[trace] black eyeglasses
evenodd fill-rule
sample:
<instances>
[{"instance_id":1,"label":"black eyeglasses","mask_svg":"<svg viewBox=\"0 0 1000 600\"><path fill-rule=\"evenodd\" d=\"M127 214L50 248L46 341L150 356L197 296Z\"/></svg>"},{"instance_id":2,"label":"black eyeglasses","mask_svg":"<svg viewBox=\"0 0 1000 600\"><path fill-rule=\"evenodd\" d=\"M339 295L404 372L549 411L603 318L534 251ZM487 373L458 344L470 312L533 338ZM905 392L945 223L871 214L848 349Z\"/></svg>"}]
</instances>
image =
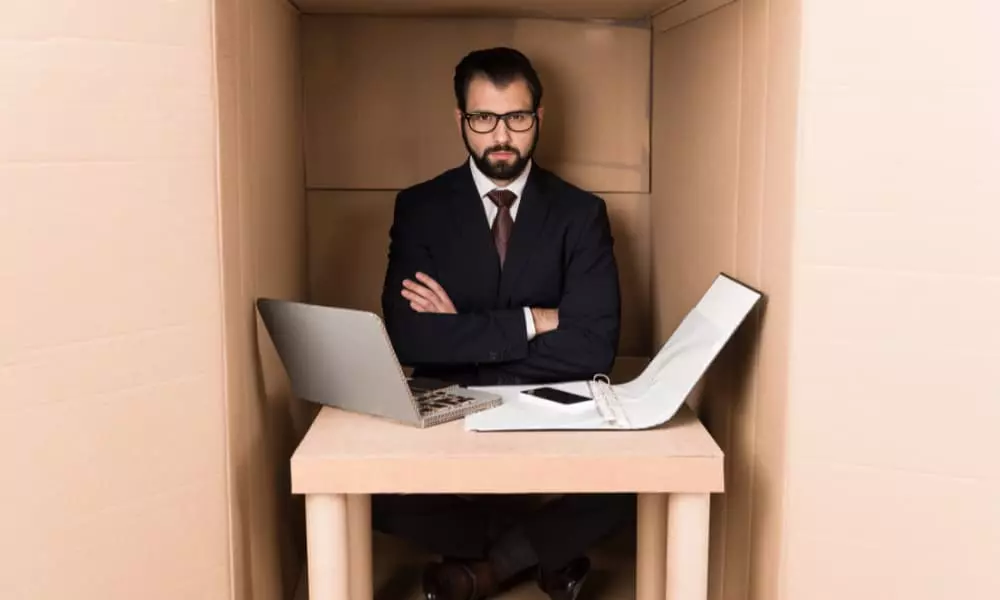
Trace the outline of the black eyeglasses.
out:
<instances>
[{"instance_id":1,"label":"black eyeglasses","mask_svg":"<svg viewBox=\"0 0 1000 600\"><path fill-rule=\"evenodd\" d=\"M524 132L529 130L535 125L536 113L532 111L516 111L500 115L488 112L465 113L464 117L473 131L477 133L491 133L502 120L510 131L519 132Z\"/></svg>"}]
</instances>

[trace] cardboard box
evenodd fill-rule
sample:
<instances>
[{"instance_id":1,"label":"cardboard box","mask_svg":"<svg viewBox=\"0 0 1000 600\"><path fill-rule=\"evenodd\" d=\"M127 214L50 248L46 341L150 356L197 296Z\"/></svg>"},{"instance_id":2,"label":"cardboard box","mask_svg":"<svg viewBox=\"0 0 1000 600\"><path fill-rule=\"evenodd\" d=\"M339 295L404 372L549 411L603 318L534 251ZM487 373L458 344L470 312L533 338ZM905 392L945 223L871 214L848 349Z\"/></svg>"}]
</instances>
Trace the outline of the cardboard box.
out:
<instances>
[{"instance_id":1,"label":"cardboard box","mask_svg":"<svg viewBox=\"0 0 1000 600\"><path fill-rule=\"evenodd\" d=\"M305 561L301 500L288 494L288 459L316 409L291 398L282 369L253 312L253 299L267 295L377 310L394 192L461 162L465 153L452 121L451 75L456 61L472 48L508 43L528 53L544 78L547 116L537 160L563 177L604 197L610 210L625 299L619 375L634 372L720 270L766 291L768 302L716 365L701 391L701 415L727 455L727 493L713 501L712 600L850 597L995 597L999 584L988 565L996 540L996 451L983 451L996 396L977 382L953 393L972 356L991 356L997 293L996 199L997 13L997 3L834 2L829 0L319 0L97 0L90 2L13 0L0 7L0 459L5 476L0 598L279 599L293 596ZM937 410L944 395L957 413L977 416L938 445ZM930 531L925 544L907 544L906 535L944 514L962 514L964 522ZM974 492L927 491L929 473L978 486ZM627 543L614 586L605 598L629 596ZM927 315L947 315L952 327L926 325ZM868 489L874 502L841 502ZM908 511L879 511L906 498ZM961 206L945 212L942 197ZM918 307L901 310L900 295Z\"/></svg>"}]
</instances>

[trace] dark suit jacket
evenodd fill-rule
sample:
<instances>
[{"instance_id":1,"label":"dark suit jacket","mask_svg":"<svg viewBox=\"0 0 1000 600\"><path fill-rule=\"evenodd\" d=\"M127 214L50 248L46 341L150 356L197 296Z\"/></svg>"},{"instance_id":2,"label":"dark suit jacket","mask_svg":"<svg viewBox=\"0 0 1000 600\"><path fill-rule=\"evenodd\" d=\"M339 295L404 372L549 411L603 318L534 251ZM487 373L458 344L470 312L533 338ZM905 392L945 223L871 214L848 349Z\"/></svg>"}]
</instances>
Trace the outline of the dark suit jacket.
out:
<instances>
[{"instance_id":1,"label":"dark suit jacket","mask_svg":"<svg viewBox=\"0 0 1000 600\"><path fill-rule=\"evenodd\" d=\"M620 327L620 293L618 273L605 202L533 164L521 198L502 271L483 206L467 162L432 179L398 193L390 235L389 260L382 297L383 314L391 341L402 364L414 367L415 375L444 378L468 385L535 383L584 378L610 371L617 351ZM414 278L416 271L425 272L441 284L457 307L457 315L416 313L401 294L403 278ZM523 307L559 308L559 328L528 341L524 311Z\"/></svg>"}]
</instances>

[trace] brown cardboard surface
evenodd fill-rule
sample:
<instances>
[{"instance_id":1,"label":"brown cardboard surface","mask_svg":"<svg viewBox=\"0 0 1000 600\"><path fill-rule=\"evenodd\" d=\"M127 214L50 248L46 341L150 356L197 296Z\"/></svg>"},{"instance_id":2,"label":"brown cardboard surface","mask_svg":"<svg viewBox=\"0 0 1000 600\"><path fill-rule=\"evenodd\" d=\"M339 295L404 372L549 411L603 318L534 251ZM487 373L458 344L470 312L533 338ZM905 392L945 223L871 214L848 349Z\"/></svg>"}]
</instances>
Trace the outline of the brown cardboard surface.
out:
<instances>
[{"instance_id":1,"label":"brown cardboard surface","mask_svg":"<svg viewBox=\"0 0 1000 600\"><path fill-rule=\"evenodd\" d=\"M389 235L396 192L391 191L371 192L345 191L311 191L307 193L308 213L309 271L309 298L312 303L371 311L381 315L381 296L386 269Z\"/></svg>"},{"instance_id":2,"label":"brown cardboard surface","mask_svg":"<svg viewBox=\"0 0 1000 600\"><path fill-rule=\"evenodd\" d=\"M462 20L307 16L303 18L307 186L312 189L401 189L460 164L467 154L454 118L455 102L452 81L454 67L467 52L480 47L512 44L531 58L543 81L546 112L537 154L539 162L586 190L605 192L648 192L649 116L649 29L594 23L509 19Z\"/></svg>"},{"instance_id":3,"label":"brown cardboard surface","mask_svg":"<svg viewBox=\"0 0 1000 600\"><path fill-rule=\"evenodd\" d=\"M295 0L295 4L305 13L357 13L374 15L447 16L536 17L588 19L642 19L670 7L691 0L535 0L501 4L483 0Z\"/></svg>"},{"instance_id":4,"label":"brown cardboard surface","mask_svg":"<svg viewBox=\"0 0 1000 600\"><path fill-rule=\"evenodd\" d=\"M652 226L656 234L653 248L654 296L657 340L662 344L720 271L733 273L737 238L737 172L739 143L740 79L740 6L732 5L723 10L665 33L656 34L654 45L653 185ZM723 598L725 553L734 549L727 544L733 505L740 501L728 493L713 500L710 593L712 598ZM711 388L704 391L700 406L706 426L728 453L729 447L731 407L741 399L738 395ZM727 456L727 479L746 467L747 457ZM715 368L708 381L709 385L727 375Z\"/></svg>"},{"instance_id":5,"label":"brown cardboard surface","mask_svg":"<svg viewBox=\"0 0 1000 600\"><path fill-rule=\"evenodd\" d=\"M794 107L795 71L776 57L796 56L794 6L772 0L738 0L693 20L681 14L661 15L654 43L653 185L652 208L654 235L654 313L659 339L668 334L718 271L726 271L768 294L765 317L756 311L713 367L701 392L701 415L727 456L727 494L713 499L710 594L715 599L779 598L774 585L782 564L775 553L783 533L780 520L784 495L784 419L788 398L783 383L788 376L785 350L788 337L788 288L790 280L791 222L795 112Z\"/></svg>"},{"instance_id":6,"label":"brown cardboard surface","mask_svg":"<svg viewBox=\"0 0 1000 600\"><path fill-rule=\"evenodd\" d=\"M82 600L141 598L152 600L230 597L226 434L221 363L223 309L220 291L215 169L215 115L211 71L213 48L210 1L138 4L101 0L85 3L3 2L0 8L0 471L3 475L0 529L0 599L76 598Z\"/></svg>"},{"instance_id":7,"label":"brown cardboard surface","mask_svg":"<svg viewBox=\"0 0 1000 600\"><path fill-rule=\"evenodd\" d=\"M789 395L791 350L792 296L798 140L799 100L799 63L801 36L801 4L799 0L756 0L750 7L748 30L768 33L764 48L746 57L762 57L765 67L763 119L760 163L764 169L760 184L760 231L757 242L759 286L768 290L767 306L759 317L760 337L758 343L757 374L753 389L757 399L739 427L752 430L755 462L750 485L752 517L749 532L751 545L743 551L749 563L749 599L783 598L783 541L788 532L784 519L787 500L787 423L791 400ZM757 185L751 177L743 177L748 188ZM755 252L747 247L743 256Z\"/></svg>"},{"instance_id":8,"label":"brown cardboard surface","mask_svg":"<svg viewBox=\"0 0 1000 600\"><path fill-rule=\"evenodd\" d=\"M654 32L664 32L683 25L708 14L738 0L684 0L676 3L668 9L662 11L653 16L652 25Z\"/></svg>"},{"instance_id":9,"label":"brown cardboard surface","mask_svg":"<svg viewBox=\"0 0 1000 600\"><path fill-rule=\"evenodd\" d=\"M831 600L861 589L870 598L1000 598L1000 573L995 567L1000 541L1000 436L1000 386L995 375L1000 335L1000 250L996 225L1000 220L1000 6L997 2L907 3L899 0L847 5L807 0L802 5L798 136L794 210L784 211L796 226L792 258L789 408L787 420L785 535L780 548L785 564L777 585L787 596Z\"/></svg>"},{"instance_id":10,"label":"brown cardboard surface","mask_svg":"<svg viewBox=\"0 0 1000 600\"><path fill-rule=\"evenodd\" d=\"M285 373L265 331L258 324L253 302L260 296L304 298L306 293L305 193L302 180L301 117L301 77L298 48L299 16L287 3L278 1L243 2L218 0L216 25L219 97L219 198L225 338L224 363L228 433L230 538L235 599L286 598L293 592L304 556L301 500L286 493L289 485L288 458L308 423L313 408L291 398Z\"/></svg>"}]
</instances>

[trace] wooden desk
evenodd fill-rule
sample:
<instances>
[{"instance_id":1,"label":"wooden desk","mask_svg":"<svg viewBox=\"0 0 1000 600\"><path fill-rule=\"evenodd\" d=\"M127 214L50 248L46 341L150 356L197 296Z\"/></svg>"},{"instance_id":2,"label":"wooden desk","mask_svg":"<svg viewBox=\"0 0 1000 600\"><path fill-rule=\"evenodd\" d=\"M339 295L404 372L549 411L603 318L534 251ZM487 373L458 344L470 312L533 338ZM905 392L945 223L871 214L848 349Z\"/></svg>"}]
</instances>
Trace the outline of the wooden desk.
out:
<instances>
[{"instance_id":1,"label":"wooden desk","mask_svg":"<svg viewBox=\"0 0 1000 600\"><path fill-rule=\"evenodd\" d=\"M707 600L710 493L723 492L723 453L691 411L684 407L669 424L656 430L629 432L467 432L459 421L423 430L331 408L323 408L290 461L293 493L306 494L309 600L372 600L370 495L376 493L538 493L638 492L637 600Z\"/></svg>"}]
</instances>

